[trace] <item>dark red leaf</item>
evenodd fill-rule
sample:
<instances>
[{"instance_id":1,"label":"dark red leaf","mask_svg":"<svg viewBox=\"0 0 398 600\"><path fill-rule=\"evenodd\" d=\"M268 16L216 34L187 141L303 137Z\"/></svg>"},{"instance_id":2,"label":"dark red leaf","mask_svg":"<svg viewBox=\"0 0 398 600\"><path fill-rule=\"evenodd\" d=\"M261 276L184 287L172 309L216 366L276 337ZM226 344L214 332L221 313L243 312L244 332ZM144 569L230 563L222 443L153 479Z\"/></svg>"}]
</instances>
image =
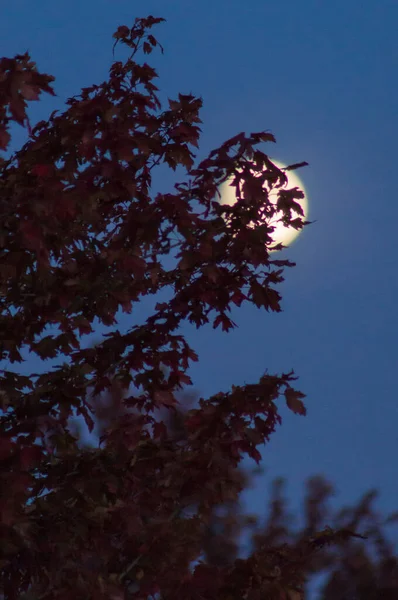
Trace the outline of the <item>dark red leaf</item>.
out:
<instances>
[{"instance_id":1,"label":"dark red leaf","mask_svg":"<svg viewBox=\"0 0 398 600\"><path fill-rule=\"evenodd\" d=\"M302 393L289 387L285 391L285 396L287 405L294 413L299 414L305 416L306 414L306 409L301 399L305 397L305 394Z\"/></svg>"}]
</instances>

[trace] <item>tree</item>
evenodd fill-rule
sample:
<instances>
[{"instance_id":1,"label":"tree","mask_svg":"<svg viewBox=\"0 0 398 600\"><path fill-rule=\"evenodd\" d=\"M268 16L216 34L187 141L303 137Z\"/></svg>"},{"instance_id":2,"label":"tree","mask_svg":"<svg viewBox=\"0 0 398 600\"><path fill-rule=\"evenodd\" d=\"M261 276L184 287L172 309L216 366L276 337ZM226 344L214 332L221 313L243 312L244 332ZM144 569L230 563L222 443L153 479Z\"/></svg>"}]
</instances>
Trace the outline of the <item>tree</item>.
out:
<instances>
[{"instance_id":1,"label":"tree","mask_svg":"<svg viewBox=\"0 0 398 600\"><path fill-rule=\"evenodd\" d=\"M108 81L87 88L67 101L67 110L31 127L26 108L44 92L54 95L53 77L39 72L28 53L0 62L0 148L8 149L12 120L29 129L27 144L0 164L0 289L1 297L0 346L1 360L19 364L28 350L43 361L59 359L54 369L27 376L7 368L1 374L0 456L2 471L0 567L4 598L172 598L197 599L272 598L296 600L302 596L307 566L323 546L353 537L350 530L312 532L295 544L258 545L248 558L236 558L233 551L224 551L223 560L210 556L218 510L235 504L245 484L239 465L246 455L260 462L259 449L281 422L277 401L282 396L291 410L304 416L303 394L294 388L295 374L263 375L257 383L236 387L203 400L185 412L178 407L178 391L190 385L189 364L199 359L179 329L187 321L199 328L208 324L226 331L236 326L230 315L231 307L245 302L279 313L281 297L275 288L292 262L269 253L282 247L273 243L270 220L281 210L284 223L301 229L304 219L292 219L291 210L299 211L300 190L286 190L287 176L256 146L276 140L270 132L235 135L195 167L192 147L198 147L201 99L181 94L163 110L158 98L155 69L136 60L140 50L149 55L159 44L150 29L164 19L137 19L132 28L120 26L113 37L128 49L128 59L112 63ZM120 402L103 419L99 448L83 447L71 425L71 417L80 416L92 432L99 396L120 390ZM158 302L148 319L122 333L117 327L119 310L129 314L140 301L161 292L169 300ZM175 193L151 195L152 172L162 163L186 172L185 182L175 184ZM238 201L233 207L219 205L217 195L218 185L233 175ZM94 322L113 328L96 347L86 346L84 337L93 332ZM277 187L278 205L271 204L267 193Z\"/></svg>"},{"instance_id":2,"label":"tree","mask_svg":"<svg viewBox=\"0 0 398 600\"><path fill-rule=\"evenodd\" d=\"M398 520L398 512L383 518L378 512L374 504L378 494L374 489L364 494L355 505L341 508L332 507L329 502L334 493L333 486L320 475L309 479L306 483L306 490L302 505L300 519L295 518L287 509L287 503L284 491L284 481L280 479L273 482L268 506L266 512L267 518L256 525L252 537L254 550L262 546L287 544L291 547L298 546L309 536L318 537L318 531L330 531L330 526L343 535L337 544L323 546L304 566L308 585L321 576L317 600L392 600L398 596L398 559L391 538L390 526ZM351 536L347 539L343 532L361 531L365 536ZM297 521L301 522L301 527L293 526Z\"/></svg>"}]
</instances>

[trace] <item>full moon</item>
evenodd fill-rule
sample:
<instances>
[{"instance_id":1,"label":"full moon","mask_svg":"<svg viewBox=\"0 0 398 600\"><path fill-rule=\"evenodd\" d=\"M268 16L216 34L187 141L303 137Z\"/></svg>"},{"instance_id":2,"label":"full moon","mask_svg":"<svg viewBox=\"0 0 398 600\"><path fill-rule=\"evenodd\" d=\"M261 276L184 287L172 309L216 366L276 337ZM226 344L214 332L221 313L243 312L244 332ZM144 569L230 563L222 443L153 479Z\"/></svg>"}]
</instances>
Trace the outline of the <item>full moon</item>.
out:
<instances>
[{"instance_id":1,"label":"full moon","mask_svg":"<svg viewBox=\"0 0 398 600\"><path fill-rule=\"evenodd\" d=\"M278 220L284 215L280 210L269 224L275 228L271 235L275 244L281 243L285 246L289 246L297 237L301 233L302 229L298 230L292 227L288 227ZM304 213L304 217L292 209L292 219L300 217L307 221L308 213L308 204L305 189L302 182L296 174L296 171L285 171L287 178L287 182L283 189L291 189L297 187L304 193L304 199L294 199L302 208ZM220 201L221 204L233 205L236 202L235 189L232 185L233 177L231 177L220 186L219 191L221 196ZM283 188L274 188L269 193L269 199L272 204L276 204L278 196L278 191ZM280 169L287 167L282 163L271 159L274 164Z\"/></svg>"}]
</instances>

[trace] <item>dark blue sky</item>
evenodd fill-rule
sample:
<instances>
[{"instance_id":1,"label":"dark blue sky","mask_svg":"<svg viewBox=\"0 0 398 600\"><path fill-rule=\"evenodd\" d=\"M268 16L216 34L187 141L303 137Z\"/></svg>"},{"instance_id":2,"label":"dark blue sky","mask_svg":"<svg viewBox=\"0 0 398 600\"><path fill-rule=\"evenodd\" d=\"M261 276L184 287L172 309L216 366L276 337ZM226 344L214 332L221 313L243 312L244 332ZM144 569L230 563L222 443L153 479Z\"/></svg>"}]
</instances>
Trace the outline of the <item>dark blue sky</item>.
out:
<instances>
[{"instance_id":1,"label":"dark blue sky","mask_svg":"<svg viewBox=\"0 0 398 600\"><path fill-rule=\"evenodd\" d=\"M203 137L198 159L236 133L270 129L277 138L277 145L261 148L283 163L306 161L311 165L299 171L309 196L310 218L316 220L286 253L298 266L286 272L286 281L282 287L284 312L273 316L249 306L234 313L240 328L229 334L214 332L210 326L202 331L187 329L188 337L201 359L193 374L197 391L203 396L246 382L256 382L267 368L271 373L294 369L300 377L298 387L307 394L308 417L302 418L283 410L284 422L263 454L268 473L249 496L251 508L260 510L269 476L287 475L293 505L297 505L302 483L310 474L323 473L337 485L339 502L352 501L371 486L379 487L382 493L379 505L384 510L397 509L398 403L396 375L398 368L397 334L398 256L397 152L398 126L397 108L398 4L395 0L348 2L250 0L246 5L239 0L163 1L79 0L27 2L15 0L0 9L0 55L9 56L29 50L40 71L54 75L57 98L46 98L31 109L33 123L47 116L83 87L105 80L112 61L112 34L120 24L131 25L135 17L151 14L168 19L154 31L166 52L146 59L157 68L162 98L188 92L203 97ZM169 191L174 180L172 173L160 181L159 190ZM14 128L16 144L26 140L21 128Z\"/></svg>"}]
</instances>

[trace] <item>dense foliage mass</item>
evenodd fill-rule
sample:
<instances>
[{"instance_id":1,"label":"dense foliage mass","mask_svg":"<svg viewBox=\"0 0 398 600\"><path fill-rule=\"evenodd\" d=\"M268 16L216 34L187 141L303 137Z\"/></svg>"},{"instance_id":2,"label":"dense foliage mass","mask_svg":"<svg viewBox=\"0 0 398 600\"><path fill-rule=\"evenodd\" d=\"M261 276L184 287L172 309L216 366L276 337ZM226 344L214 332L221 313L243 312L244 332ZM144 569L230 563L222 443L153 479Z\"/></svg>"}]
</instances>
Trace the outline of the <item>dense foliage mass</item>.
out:
<instances>
[{"instance_id":1,"label":"dense foliage mass","mask_svg":"<svg viewBox=\"0 0 398 600\"><path fill-rule=\"evenodd\" d=\"M28 128L29 139L21 149L0 161L0 357L5 367L0 376L1 543L0 568L4 599L170 598L199 599L300 599L315 557L330 543L349 543L354 533L345 527L333 531L317 520L295 540L283 540L274 514L273 535L257 534L253 550L247 558L239 558L234 540L242 525L234 508L246 481L239 467L245 455L260 461L259 446L267 441L279 423L278 400L282 396L292 411L304 415L303 395L293 387L294 374L263 375L258 382L233 388L197 402L194 407L183 411L176 398L191 383L188 366L199 358L180 331L184 323L230 330L234 325L230 309L245 302L270 311L280 311L280 295L275 289L290 261L278 259L270 222L280 210L285 224L301 229L304 220L291 218L291 209L300 212L301 191L286 189L286 175L256 146L275 140L270 133L238 134L194 167L193 147L198 147L201 99L181 94L162 109L154 82L156 71L145 62L137 62L137 53L150 54L159 44L150 31L161 19L150 17L119 27L113 38L128 49L128 59L113 62L107 82L82 89L81 95L68 99L66 110L30 128L26 103L52 91L53 77L40 73L28 54L0 60L0 148L5 152L10 144L10 124L14 121ZM161 164L186 169L186 182L176 184L174 193L151 194L153 171ZM159 294L167 295L142 324L133 324L124 333L117 327L120 311L133 315L138 302ZM72 425L75 416L83 418L89 430L100 429L99 447L86 447ZM219 205L217 194L219 184L234 175L238 201L233 207ZM24 374L10 365L23 362L29 354L43 361L43 372ZM96 346L87 343L87 337L98 323L112 329ZM278 205L269 202L269 190L278 188ZM46 370L46 359L55 360L55 366ZM106 407L100 398L112 398Z\"/></svg>"}]
</instances>

